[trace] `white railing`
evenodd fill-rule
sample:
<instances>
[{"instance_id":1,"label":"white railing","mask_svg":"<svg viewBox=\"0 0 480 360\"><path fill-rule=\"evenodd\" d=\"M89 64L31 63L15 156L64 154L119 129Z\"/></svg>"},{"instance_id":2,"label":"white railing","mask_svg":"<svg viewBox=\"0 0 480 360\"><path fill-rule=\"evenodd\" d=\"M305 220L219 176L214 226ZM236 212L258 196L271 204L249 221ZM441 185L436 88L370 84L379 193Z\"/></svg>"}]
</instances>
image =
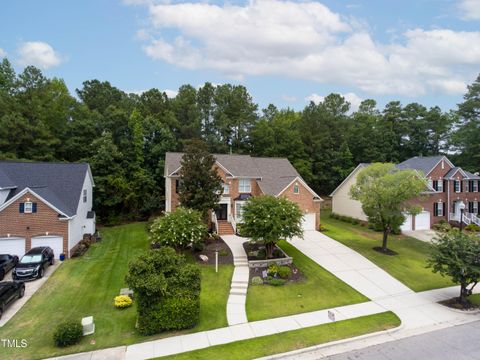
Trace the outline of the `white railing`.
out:
<instances>
[{"instance_id":1,"label":"white railing","mask_svg":"<svg viewBox=\"0 0 480 360\"><path fill-rule=\"evenodd\" d=\"M235 220L233 216L231 215L229 215L229 221L233 229L235 235L237 231L236 230L237 225Z\"/></svg>"},{"instance_id":2,"label":"white railing","mask_svg":"<svg viewBox=\"0 0 480 360\"><path fill-rule=\"evenodd\" d=\"M471 222L471 221L468 215L467 214L463 214L463 215L462 219L465 224L469 225Z\"/></svg>"},{"instance_id":3,"label":"white railing","mask_svg":"<svg viewBox=\"0 0 480 360\"><path fill-rule=\"evenodd\" d=\"M472 213L471 216L471 221L475 224L479 226L480 226L480 218L476 216L476 215Z\"/></svg>"},{"instance_id":4,"label":"white railing","mask_svg":"<svg viewBox=\"0 0 480 360\"><path fill-rule=\"evenodd\" d=\"M212 211L212 221L213 221L215 225L215 230L217 234L219 230L218 227L218 221L215 211Z\"/></svg>"}]
</instances>

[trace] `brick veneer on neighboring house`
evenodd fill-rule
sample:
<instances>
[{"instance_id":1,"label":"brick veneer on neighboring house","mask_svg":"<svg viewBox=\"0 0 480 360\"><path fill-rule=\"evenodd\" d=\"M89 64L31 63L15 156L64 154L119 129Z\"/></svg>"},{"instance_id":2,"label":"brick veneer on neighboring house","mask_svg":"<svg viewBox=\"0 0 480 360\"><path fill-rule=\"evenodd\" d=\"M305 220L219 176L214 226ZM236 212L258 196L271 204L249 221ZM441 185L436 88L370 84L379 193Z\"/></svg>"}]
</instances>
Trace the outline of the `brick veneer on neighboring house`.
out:
<instances>
[{"instance_id":1,"label":"brick veneer on neighboring house","mask_svg":"<svg viewBox=\"0 0 480 360\"><path fill-rule=\"evenodd\" d=\"M63 237L64 249L68 249L68 221L59 219L58 213L48 206L42 201L28 192L26 194L15 201L0 213L0 228L1 230L0 237L16 236L25 238L26 252L31 246L31 237L47 235L58 235ZM30 201L37 204L37 211L34 213L19 213L19 205L27 201ZM4 231L8 228L8 234Z\"/></svg>"}]
</instances>

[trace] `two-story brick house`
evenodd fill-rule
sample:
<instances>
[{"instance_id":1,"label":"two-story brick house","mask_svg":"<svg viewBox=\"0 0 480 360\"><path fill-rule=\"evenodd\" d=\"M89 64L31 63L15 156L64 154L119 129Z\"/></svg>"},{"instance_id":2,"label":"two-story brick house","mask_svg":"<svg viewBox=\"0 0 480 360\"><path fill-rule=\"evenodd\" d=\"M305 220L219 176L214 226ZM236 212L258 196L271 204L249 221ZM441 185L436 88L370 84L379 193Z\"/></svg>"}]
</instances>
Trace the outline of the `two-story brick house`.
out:
<instances>
[{"instance_id":1,"label":"two-story brick house","mask_svg":"<svg viewBox=\"0 0 480 360\"><path fill-rule=\"evenodd\" d=\"M480 208L480 176L471 173L456 166L445 156L432 156L430 157L413 157L395 166L399 169L409 169L417 171L428 179L428 187L421 196L411 202L422 206L423 211L416 216L406 215L406 222L401 226L402 230L418 230L429 229L434 224L442 220L450 222L460 222L461 207L464 207L465 223L477 222ZM361 204L349 196L350 187L355 183L356 176L361 169L365 168L369 164L361 164L332 192L332 211L339 214L365 220L366 216L361 209Z\"/></svg>"},{"instance_id":2,"label":"two-story brick house","mask_svg":"<svg viewBox=\"0 0 480 360\"><path fill-rule=\"evenodd\" d=\"M219 227L218 232L222 234L234 233L236 224L242 222L242 207L250 197L265 194L285 197L298 204L304 214L303 223L303 228L307 230L316 230L320 223L320 203L321 199L306 183L287 159L283 158L266 158L252 157L248 155L237 155L213 154L216 160L215 167L223 182L223 192L219 202L219 205L214 214ZM179 174L183 153L168 152L165 159L165 208L166 212L174 211L179 204L178 195L178 190L180 179Z\"/></svg>"},{"instance_id":3,"label":"two-story brick house","mask_svg":"<svg viewBox=\"0 0 480 360\"><path fill-rule=\"evenodd\" d=\"M10 254L20 256L35 246L51 246L57 259L62 252L68 258L70 250L75 247L85 234L93 234L95 230L95 214L92 210L92 188L94 184L89 165L84 163L79 164L69 163L0 161L0 254Z\"/></svg>"}]
</instances>

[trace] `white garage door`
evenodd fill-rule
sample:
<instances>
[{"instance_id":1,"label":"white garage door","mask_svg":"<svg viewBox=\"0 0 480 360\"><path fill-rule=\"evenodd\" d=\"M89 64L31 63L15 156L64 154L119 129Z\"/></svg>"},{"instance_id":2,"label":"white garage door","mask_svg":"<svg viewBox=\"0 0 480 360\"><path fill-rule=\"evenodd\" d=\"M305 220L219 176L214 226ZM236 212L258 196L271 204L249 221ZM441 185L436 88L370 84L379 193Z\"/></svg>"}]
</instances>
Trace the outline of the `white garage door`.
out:
<instances>
[{"instance_id":1,"label":"white garage door","mask_svg":"<svg viewBox=\"0 0 480 360\"><path fill-rule=\"evenodd\" d=\"M15 255L19 257L19 258L23 256L25 253L25 240L24 238L14 237L8 237L4 238L0 238L0 254L6 254Z\"/></svg>"},{"instance_id":2,"label":"white garage door","mask_svg":"<svg viewBox=\"0 0 480 360\"><path fill-rule=\"evenodd\" d=\"M404 214L406 218L405 222L400 226L401 231L411 231L412 229L412 215L406 214Z\"/></svg>"},{"instance_id":3,"label":"white garage door","mask_svg":"<svg viewBox=\"0 0 480 360\"><path fill-rule=\"evenodd\" d=\"M48 246L53 249L54 255L56 259L58 259L60 254L63 253L63 238L58 236L38 236L40 237L36 237L32 238L32 243L31 248L42 246Z\"/></svg>"},{"instance_id":4,"label":"white garage door","mask_svg":"<svg viewBox=\"0 0 480 360\"><path fill-rule=\"evenodd\" d=\"M316 214L314 213L308 213L304 215L302 221L302 226L303 230L316 230L315 228L315 224Z\"/></svg>"},{"instance_id":5,"label":"white garage door","mask_svg":"<svg viewBox=\"0 0 480 360\"><path fill-rule=\"evenodd\" d=\"M430 228L430 213L427 211L422 211L420 214L416 215L415 222L415 230L429 230Z\"/></svg>"}]
</instances>

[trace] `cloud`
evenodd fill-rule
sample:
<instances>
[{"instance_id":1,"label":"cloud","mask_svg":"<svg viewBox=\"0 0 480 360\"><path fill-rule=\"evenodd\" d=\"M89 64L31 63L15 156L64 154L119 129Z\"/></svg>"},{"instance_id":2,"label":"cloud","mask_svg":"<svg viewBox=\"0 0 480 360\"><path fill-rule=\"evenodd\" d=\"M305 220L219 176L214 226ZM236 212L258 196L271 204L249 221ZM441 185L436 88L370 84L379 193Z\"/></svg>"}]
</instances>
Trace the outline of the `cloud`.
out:
<instances>
[{"instance_id":1,"label":"cloud","mask_svg":"<svg viewBox=\"0 0 480 360\"><path fill-rule=\"evenodd\" d=\"M4 51L1 47L0 50L0 58L6 57L7 54L6 51Z\"/></svg>"},{"instance_id":2,"label":"cloud","mask_svg":"<svg viewBox=\"0 0 480 360\"><path fill-rule=\"evenodd\" d=\"M350 103L350 111L352 112L357 111L363 99L356 94L352 92L347 92L349 93L340 94L338 94L345 98L344 99ZM324 101L325 97L316 93L312 93L312 94L306 97L305 100L309 102L311 101L317 104Z\"/></svg>"},{"instance_id":3,"label":"cloud","mask_svg":"<svg viewBox=\"0 0 480 360\"><path fill-rule=\"evenodd\" d=\"M185 69L213 69L235 79L242 79L248 76L275 75L311 80L321 83L353 87L364 93L415 96L431 93L461 94L464 83L469 82L477 75L480 58L480 32L456 31L445 29L409 29L391 42L383 43L374 40L370 34L368 24L332 11L321 3L306 0L300 2L281 0L251 0L241 5L235 5L229 1L222 5L205 2L149 3L148 8L151 33L161 34L144 42L143 49L147 56Z\"/></svg>"},{"instance_id":4,"label":"cloud","mask_svg":"<svg viewBox=\"0 0 480 360\"><path fill-rule=\"evenodd\" d=\"M480 20L480 0L461 0L458 5L458 7L461 13L461 18L465 20Z\"/></svg>"},{"instance_id":5,"label":"cloud","mask_svg":"<svg viewBox=\"0 0 480 360\"><path fill-rule=\"evenodd\" d=\"M283 95L281 96L282 100L283 100L288 103L293 103L297 101L297 98L294 96L287 95Z\"/></svg>"},{"instance_id":6,"label":"cloud","mask_svg":"<svg viewBox=\"0 0 480 360\"><path fill-rule=\"evenodd\" d=\"M23 66L27 66L32 65L36 66L42 69L46 69L57 66L63 61L59 53L54 50L52 46L44 42L37 42L23 42L18 49L19 58L18 59L18 63Z\"/></svg>"}]
</instances>

